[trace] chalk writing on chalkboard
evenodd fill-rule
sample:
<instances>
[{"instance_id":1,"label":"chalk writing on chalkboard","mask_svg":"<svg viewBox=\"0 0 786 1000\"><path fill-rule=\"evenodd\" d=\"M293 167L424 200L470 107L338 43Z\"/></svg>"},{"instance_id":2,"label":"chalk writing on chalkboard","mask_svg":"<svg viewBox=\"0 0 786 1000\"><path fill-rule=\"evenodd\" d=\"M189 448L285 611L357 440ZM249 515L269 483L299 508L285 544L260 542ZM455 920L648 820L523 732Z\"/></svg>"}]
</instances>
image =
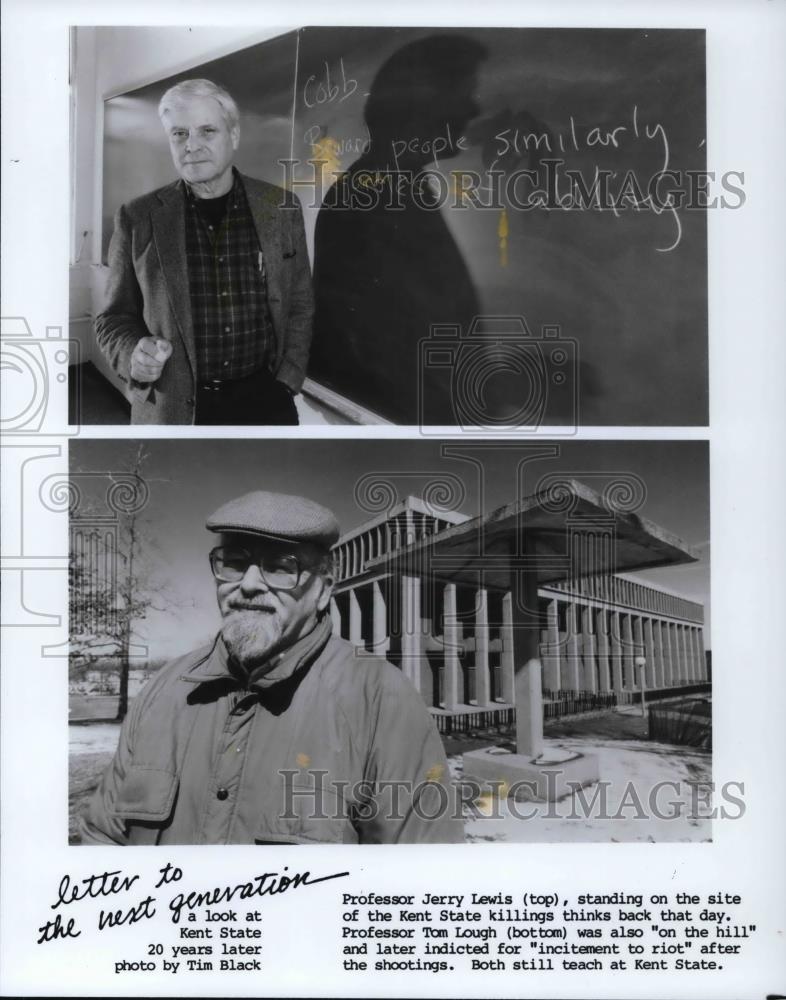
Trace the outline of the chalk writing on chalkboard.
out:
<instances>
[{"instance_id":1,"label":"chalk writing on chalkboard","mask_svg":"<svg viewBox=\"0 0 786 1000\"><path fill-rule=\"evenodd\" d=\"M105 102L104 243L119 205L175 178L155 108L164 89L187 76L212 78L232 92L241 110L241 139L236 161L240 171L286 188L300 199L313 266L317 309L309 377L396 422L418 422L417 386L424 376L422 347L436 326L455 326L465 339L483 316L520 316L533 337L554 326L576 347L579 416L554 394L542 417L549 425L704 424L707 418L707 305L706 226L701 177L706 168L705 33L693 30L304 27ZM434 384L431 418L449 417L452 404ZM732 207L740 189L723 183Z\"/></svg>"},{"instance_id":2,"label":"chalk writing on chalkboard","mask_svg":"<svg viewBox=\"0 0 786 1000\"><path fill-rule=\"evenodd\" d=\"M293 179L313 229L317 310L311 372L316 379L399 422L422 422L416 387L424 385L432 422L452 423L456 401L445 392L444 372L424 370L423 350L435 326L455 327L466 340L488 316L520 316L533 337L545 328L559 327L567 340L574 343L582 423L662 423L703 421L706 413L706 237L704 212L694 211L691 173L705 170L704 57L702 32L542 31L387 29L305 29L300 36ZM552 426L572 426L575 401L552 391L542 418ZM511 412L502 384L486 395ZM649 373L646 380L631 378L632 371ZM325 102L314 106L317 87Z\"/></svg>"}]
</instances>

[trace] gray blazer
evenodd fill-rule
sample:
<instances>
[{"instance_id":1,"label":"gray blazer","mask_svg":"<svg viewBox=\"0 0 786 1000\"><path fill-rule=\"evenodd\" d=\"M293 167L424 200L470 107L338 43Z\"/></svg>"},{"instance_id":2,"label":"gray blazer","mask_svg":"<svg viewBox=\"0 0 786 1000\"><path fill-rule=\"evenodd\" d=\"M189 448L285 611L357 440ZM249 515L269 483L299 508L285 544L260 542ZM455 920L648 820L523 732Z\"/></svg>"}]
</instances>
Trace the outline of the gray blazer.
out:
<instances>
[{"instance_id":1,"label":"gray blazer","mask_svg":"<svg viewBox=\"0 0 786 1000\"><path fill-rule=\"evenodd\" d=\"M109 253L109 275L104 308L96 319L97 342L112 366L132 392L132 424L193 424L195 415L196 357L186 260L184 200L179 181L129 202L117 211ZM265 255L269 306L277 344L272 373L295 393L300 390L305 377L312 332L313 304L311 278L301 209L296 198L279 187L241 175L260 243ZM145 336L166 339L174 348L158 380L150 384L136 383L129 374L130 355L138 341Z\"/></svg>"}]
</instances>

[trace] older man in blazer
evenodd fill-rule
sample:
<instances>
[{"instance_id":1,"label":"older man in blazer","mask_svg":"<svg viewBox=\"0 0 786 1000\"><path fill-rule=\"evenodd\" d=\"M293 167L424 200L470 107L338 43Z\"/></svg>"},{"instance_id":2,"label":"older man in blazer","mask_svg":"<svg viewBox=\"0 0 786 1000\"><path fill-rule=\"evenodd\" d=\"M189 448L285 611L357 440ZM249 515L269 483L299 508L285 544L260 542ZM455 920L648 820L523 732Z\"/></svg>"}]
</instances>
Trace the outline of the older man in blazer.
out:
<instances>
[{"instance_id":1,"label":"older man in blazer","mask_svg":"<svg viewBox=\"0 0 786 1000\"><path fill-rule=\"evenodd\" d=\"M311 339L313 307L311 280L301 211L296 199L280 188L240 174L232 165L240 134L237 108L229 93L208 80L186 80L167 90L158 107L180 180L120 207L109 251L109 277L104 308L95 321L98 343L116 372L128 386L132 400L132 424L297 424L294 400L304 381Z\"/></svg>"}]
</instances>

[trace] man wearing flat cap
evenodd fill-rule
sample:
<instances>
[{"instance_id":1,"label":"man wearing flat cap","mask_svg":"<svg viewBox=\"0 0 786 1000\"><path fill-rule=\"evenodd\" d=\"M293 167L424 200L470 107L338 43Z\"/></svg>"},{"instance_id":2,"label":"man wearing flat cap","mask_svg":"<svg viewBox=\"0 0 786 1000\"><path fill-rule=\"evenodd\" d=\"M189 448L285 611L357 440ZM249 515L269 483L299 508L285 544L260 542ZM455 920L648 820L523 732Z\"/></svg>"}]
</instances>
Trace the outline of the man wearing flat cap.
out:
<instances>
[{"instance_id":1,"label":"man wearing flat cap","mask_svg":"<svg viewBox=\"0 0 786 1000\"><path fill-rule=\"evenodd\" d=\"M331 550L340 533L331 511L306 498L257 491L226 503L207 520L207 528L220 537L209 555L223 624L214 642L162 668L135 700L122 728L118 749L83 817L84 844L236 844L461 842L463 835L442 745L430 715L416 690L396 667L380 658L358 654L351 644L333 635L328 609L333 585Z\"/></svg>"}]
</instances>

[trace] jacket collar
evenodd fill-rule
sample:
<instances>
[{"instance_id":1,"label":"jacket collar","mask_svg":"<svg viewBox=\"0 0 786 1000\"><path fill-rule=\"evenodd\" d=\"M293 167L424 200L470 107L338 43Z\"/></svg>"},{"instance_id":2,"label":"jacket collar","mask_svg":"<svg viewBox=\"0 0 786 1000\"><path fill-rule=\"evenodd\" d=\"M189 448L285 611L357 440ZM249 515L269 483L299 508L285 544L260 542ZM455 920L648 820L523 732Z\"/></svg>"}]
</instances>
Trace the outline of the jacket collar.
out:
<instances>
[{"instance_id":1,"label":"jacket collar","mask_svg":"<svg viewBox=\"0 0 786 1000\"><path fill-rule=\"evenodd\" d=\"M284 196L284 191L271 185L266 185L235 170L237 180L244 189L247 202L264 256L269 305L276 329L280 326L281 318L280 309L281 301L282 253L286 248L282 243L279 203Z\"/></svg>"},{"instance_id":2,"label":"jacket collar","mask_svg":"<svg viewBox=\"0 0 786 1000\"><path fill-rule=\"evenodd\" d=\"M154 240L158 255L167 296L188 359L195 378L197 368L186 254L185 225L185 204L182 182L178 181L157 192L159 204L150 212Z\"/></svg>"},{"instance_id":3,"label":"jacket collar","mask_svg":"<svg viewBox=\"0 0 786 1000\"><path fill-rule=\"evenodd\" d=\"M238 198L244 195L245 189L239 171L234 166L232 169L232 185L230 189L226 194L230 197L233 205L237 208L238 202ZM194 194L190 185L182 179L177 184L183 192L187 201L197 205L201 200Z\"/></svg>"},{"instance_id":4,"label":"jacket collar","mask_svg":"<svg viewBox=\"0 0 786 1000\"><path fill-rule=\"evenodd\" d=\"M232 661L222 637L219 633L210 652L187 673L181 676L181 680L196 684L232 679L239 688L247 688L252 691L262 691L290 678L298 671L311 665L326 645L332 632L332 624L329 616L324 616L314 629L291 646L277 654L247 677L244 670Z\"/></svg>"}]
</instances>

